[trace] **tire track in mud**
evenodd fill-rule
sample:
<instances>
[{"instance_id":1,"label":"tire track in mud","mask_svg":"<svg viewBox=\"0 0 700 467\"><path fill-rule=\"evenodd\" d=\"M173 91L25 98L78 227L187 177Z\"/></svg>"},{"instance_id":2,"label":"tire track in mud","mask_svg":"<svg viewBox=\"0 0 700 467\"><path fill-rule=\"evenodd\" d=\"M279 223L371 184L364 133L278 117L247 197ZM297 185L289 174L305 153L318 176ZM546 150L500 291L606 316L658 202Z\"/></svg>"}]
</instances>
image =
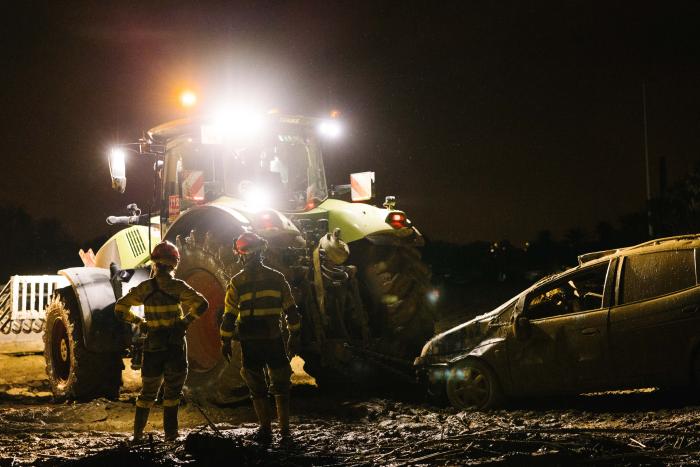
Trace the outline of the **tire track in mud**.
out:
<instances>
[{"instance_id":1,"label":"tire track in mud","mask_svg":"<svg viewBox=\"0 0 700 467\"><path fill-rule=\"evenodd\" d=\"M90 430L89 426L104 426L116 412L124 417L120 428L129 425L133 409L129 402L94 401L90 403L59 406L33 405L3 408L0 414L0 457L3 463L47 465L210 465L223 462L245 465L522 465L602 465L700 465L700 408L677 406L654 395L628 395L576 398L516 409L485 412L461 412L418 402L321 394L308 388L293 395L293 446L282 446L278 438L268 447L262 447L252 440L255 427L252 411L248 406L225 409L209 406L205 408L224 435L218 436L205 426L203 420L195 421L194 407L184 407L185 428L182 439L175 443L163 444L157 421L151 428L153 441L135 448L126 447L128 430Z\"/></svg>"},{"instance_id":2,"label":"tire track in mud","mask_svg":"<svg viewBox=\"0 0 700 467\"><path fill-rule=\"evenodd\" d=\"M153 436L153 441L133 449L127 446L133 419L133 405L138 385L130 381L117 402L101 399L85 403L53 403L45 393L45 381L35 356L3 360L2 364L24 365L37 375L26 371L16 385L0 379L0 465L208 465L235 460L239 465L514 465L700 465L700 407L689 405L693 401L657 392L610 393L601 395L522 402L508 409L483 412L460 412L455 409L428 404L406 388L394 387L392 395L403 395L401 399L376 396L347 386L343 392L328 393L306 385L294 387L292 401L293 445L281 446L278 439L269 447L258 446L251 438L256 426L254 413L248 403L226 409L203 403L204 408L225 436L216 436L193 405L182 405L180 418L182 438L174 443L162 443L162 410L154 410L147 429ZM3 373L8 375L17 370L3 365Z\"/></svg>"}]
</instances>

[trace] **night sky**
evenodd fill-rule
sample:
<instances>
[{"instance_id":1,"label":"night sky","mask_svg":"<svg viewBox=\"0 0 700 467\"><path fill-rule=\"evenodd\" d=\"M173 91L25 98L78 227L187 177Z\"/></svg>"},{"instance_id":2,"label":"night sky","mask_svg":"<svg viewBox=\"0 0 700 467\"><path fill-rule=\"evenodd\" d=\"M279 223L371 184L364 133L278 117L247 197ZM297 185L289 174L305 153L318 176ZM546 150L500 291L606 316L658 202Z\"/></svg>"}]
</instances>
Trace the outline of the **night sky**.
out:
<instances>
[{"instance_id":1,"label":"night sky","mask_svg":"<svg viewBox=\"0 0 700 467\"><path fill-rule=\"evenodd\" d=\"M598 220L610 221L645 206L645 189L642 113L642 83L647 82L649 141L653 194L658 194L658 159L665 157L671 183L689 171L700 157L700 3L556 1L354 2L312 1L286 2L13 2L2 3L0 94L2 144L0 203L23 206L35 217L58 217L81 242L108 231L104 219L134 201L145 207L149 198L148 179L138 175L147 165L131 162L126 195L111 191L105 150L111 143L135 141L142 131L183 114L175 99L183 86L196 89L204 106L226 95L256 100L264 108L276 107L286 112L321 115L333 108L340 109L348 129L343 140L325 149L329 183L346 183L350 171L375 170L380 196L396 194L399 206L429 238L456 242L509 239L518 244L549 228L559 235L572 226L592 233Z\"/></svg>"}]
</instances>

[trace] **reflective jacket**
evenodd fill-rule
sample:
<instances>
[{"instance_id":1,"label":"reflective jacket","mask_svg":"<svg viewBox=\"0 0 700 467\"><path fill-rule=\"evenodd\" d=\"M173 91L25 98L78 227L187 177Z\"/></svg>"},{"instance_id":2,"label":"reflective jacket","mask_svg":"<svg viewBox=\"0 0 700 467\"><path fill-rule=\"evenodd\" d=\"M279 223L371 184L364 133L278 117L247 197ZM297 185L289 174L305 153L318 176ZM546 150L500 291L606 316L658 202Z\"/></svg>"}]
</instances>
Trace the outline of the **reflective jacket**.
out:
<instances>
[{"instance_id":1,"label":"reflective jacket","mask_svg":"<svg viewBox=\"0 0 700 467\"><path fill-rule=\"evenodd\" d=\"M119 319L132 323L138 323L143 320L131 311L132 306L144 305L144 314L149 330L168 329L173 327L178 320L182 319L189 323L207 311L208 303L205 298L182 280L176 279L167 273L159 273L153 278L145 281L133 288L124 296L118 300L115 306L115 313ZM184 308L187 313L182 313Z\"/></svg>"},{"instance_id":2,"label":"reflective jacket","mask_svg":"<svg viewBox=\"0 0 700 467\"><path fill-rule=\"evenodd\" d=\"M293 332L300 328L300 320L290 287L283 274L276 270L266 266L261 261L254 261L246 265L244 269L235 275L228 284L226 295L224 315L220 331L222 339L231 338L236 327L238 328L238 335L241 340L260 339L275 339L281 335L280 328L282 317L286 315L286 320L289 331Z\"/></svg>"}]
</instances>

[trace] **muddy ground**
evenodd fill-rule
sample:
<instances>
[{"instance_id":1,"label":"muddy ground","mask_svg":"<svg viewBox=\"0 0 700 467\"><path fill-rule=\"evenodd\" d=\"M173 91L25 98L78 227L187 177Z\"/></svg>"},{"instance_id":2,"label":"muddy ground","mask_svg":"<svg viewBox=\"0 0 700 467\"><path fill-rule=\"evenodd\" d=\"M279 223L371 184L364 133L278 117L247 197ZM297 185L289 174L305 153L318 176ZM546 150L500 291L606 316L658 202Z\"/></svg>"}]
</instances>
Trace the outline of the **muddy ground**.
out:
<instances>
[{"instance_id":1,"label":"muddy ground","mask_svg":"<svg viewBox=\"0 0 700 467\"><path fill-rule=\"evenodd\" d=\"M354 387L330 394L321 391L301 376L296 375L292 412L294 444L283 446L278 438L268 447L259 446L250 438L256 425L253 411L248 404L226 408L202 406L221 433L214 433L193 403L185 404L180 415L182 438L175 443L164 443L161 436L162 423L161 410L155 409L148 428L153 439L138 447L128 447L133 413L133 404L138 388L138 374L125 369L125 386L119 401L98 400L87 403L53 403L44 374L42 356L35 355L18 357L0 356L0 465L218 465L507 465L700 465L700 408L687 399L651 392L601 395L543 401L520 402L506 410L483 412L463 412L429 403L416 392L408 389L392 396L362 393Z\"/></svg>"}]
</instances>

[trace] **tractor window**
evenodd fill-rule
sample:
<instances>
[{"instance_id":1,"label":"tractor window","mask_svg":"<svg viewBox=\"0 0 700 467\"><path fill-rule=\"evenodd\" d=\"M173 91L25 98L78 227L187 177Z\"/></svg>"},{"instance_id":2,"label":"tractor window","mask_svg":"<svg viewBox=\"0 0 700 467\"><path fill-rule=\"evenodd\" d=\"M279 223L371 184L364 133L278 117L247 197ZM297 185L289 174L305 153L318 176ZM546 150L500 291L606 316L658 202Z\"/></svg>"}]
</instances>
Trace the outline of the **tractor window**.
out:
<instances>
[{"instance_id":1,"label":"tractor window","mask_svg":"<svg viewBox=\"0 0 700 467\"><path fill-rule=\"evenodd\" d=\"M604 287L609 262L581 270L567 276L545 287L534 292L526 301L525 316L531 319L536 319L569 314L584 311L599 309L603 307L603 297Z\"/></svg>"},{"instance_id":2,"label":"tractor window","mask_svg":"<svg viewBox=\"0 0 700 467\"><path fill-rule=\"evenodd\" d=\"M223 171L221 160L211 147L199 145L187 144L177 149L176 168L176 178L177 194L181 200L181 209L185 209L215 199L223 194L222 185L220 181Z\"/></svg>"},{"instance_id":3,"label":"tractor window","mask_svg":"<svg viewBox=\"0 0 700 467\"><path fill-rule=\"evenodd\" d=\"M304 211L311 201L317 203L327 198L324 172L320 157L313 145L300 137L279 135L277 143L264 148L256 147L249 147L233 150L224 156L225 180L225 190L228 195L256 204L273 207L285 211Z\"/></svg>"},{"instance_id":4,"label":"tractor window","mask_svg":"<svg viewBox=\"0 0 700 467\"><path fill-rule=\"evenodd\" d=\"M295 135L278 135L273 138L267 138L258 145L198 144L188 140L169 149L168 156L171 162L168 167L166 197L176 195L180 198L180 209L184 210L192 206L214 200L224 194L248 202L253 209L272 208L287 212L303 211L316 206L327 198L327 192L324 168L319 148L314 140Z\"/></svg>"}]
</instances>

